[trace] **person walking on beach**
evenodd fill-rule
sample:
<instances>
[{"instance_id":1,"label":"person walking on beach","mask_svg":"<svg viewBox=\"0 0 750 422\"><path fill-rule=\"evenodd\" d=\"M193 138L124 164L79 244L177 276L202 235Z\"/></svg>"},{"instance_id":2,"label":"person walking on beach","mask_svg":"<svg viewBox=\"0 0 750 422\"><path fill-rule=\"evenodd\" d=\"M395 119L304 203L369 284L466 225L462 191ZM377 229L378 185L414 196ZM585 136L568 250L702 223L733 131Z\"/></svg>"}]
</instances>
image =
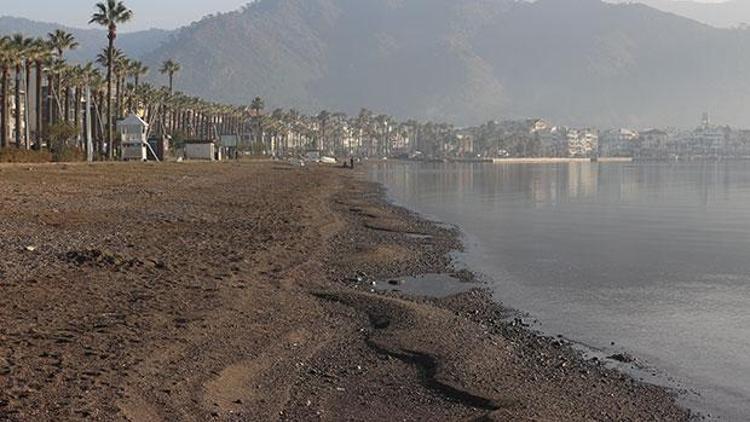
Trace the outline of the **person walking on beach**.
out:
<instances>
[{"instance_id":1,"label":"person walking on beach","mask_svg":"<svg viewBox=\"0 0 750 422\"><path fill-rule=\"evenodd\" d=\"M352 169L356 168L353 166L355 165L354 163L354 159L352 156L350 159L350 168Z\"/></svg>"}]
</instances>

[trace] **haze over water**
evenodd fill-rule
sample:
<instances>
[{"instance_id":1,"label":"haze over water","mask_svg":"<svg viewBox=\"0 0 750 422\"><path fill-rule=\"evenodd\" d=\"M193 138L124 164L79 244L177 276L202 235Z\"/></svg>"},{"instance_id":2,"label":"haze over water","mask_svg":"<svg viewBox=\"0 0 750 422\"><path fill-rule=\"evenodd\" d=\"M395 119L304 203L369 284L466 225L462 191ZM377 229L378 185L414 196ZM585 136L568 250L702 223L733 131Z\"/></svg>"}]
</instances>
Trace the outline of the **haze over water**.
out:
<instances>
[{"instance_id":1,"label":"haze over water","mask_svg":"<svg viewBox=\"0 0 750 422\"><path fill-rule=\"evenodd\" d=\"M467 265L488 277L498 299L509 306L526 311L543 324L539 328L549 335L561 334L609 353L626 351L675 378L680 386L699 392L701 397L689 393L685 399L705 412L721 416L723 420L744 420L750 411L750 213L750 162L692 163L518 165L514 164L422 164L390 162L372 166L372 178L387 185L391 197L401 204L442 221L460 226L468 238Z\"/></svg>"}]
</instances>

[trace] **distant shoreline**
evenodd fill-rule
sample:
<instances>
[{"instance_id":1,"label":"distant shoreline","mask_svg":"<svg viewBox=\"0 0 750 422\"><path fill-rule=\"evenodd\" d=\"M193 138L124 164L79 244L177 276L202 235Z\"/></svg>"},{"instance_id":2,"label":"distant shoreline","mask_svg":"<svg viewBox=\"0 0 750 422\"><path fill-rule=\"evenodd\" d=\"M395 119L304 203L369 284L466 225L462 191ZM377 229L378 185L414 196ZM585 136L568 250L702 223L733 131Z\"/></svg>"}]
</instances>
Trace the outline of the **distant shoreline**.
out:
<instances>
[{"instance_id":1,"label":"distant shoreline","mask_svg":"<svg viewBox=\"0 0 750 422\"><path fill-rule=\"evenodd\" d=\"M625 157L603 157L598 159L586 158L510 158L492 159L492 163L526 163L539 164L562 163L585 163L598 162L602 163L613 162L634 162L633 158Z\"/></svg>"},{"instance_id":2,"label":"distant shoreline","mask_svg":"<svg viewBox=\"0 0 750 422\"><path fill-rule=\"evenodd\" d=\"M635 160L630 157L603 157L595 159L593 158L576 158L554 157L531 157L527 158L454 158L430 160L402 160L404 161L427 162L467 163L506 164L545 164L568 163L583 163L600 162L604 163L613 162L632 162Z\"/></svg>"}]
</instances>

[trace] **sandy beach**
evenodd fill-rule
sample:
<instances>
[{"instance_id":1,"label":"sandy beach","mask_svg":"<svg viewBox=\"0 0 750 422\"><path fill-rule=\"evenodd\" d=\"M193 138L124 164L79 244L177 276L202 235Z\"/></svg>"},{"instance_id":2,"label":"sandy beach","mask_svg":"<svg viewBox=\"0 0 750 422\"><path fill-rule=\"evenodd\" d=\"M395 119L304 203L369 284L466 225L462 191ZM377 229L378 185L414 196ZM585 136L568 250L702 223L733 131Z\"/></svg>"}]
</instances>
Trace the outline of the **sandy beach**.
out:
<instances>
[{"instance_id":1,"label":"sandy beach","mask_svg":"<svg viewBox=\"0 0 750 422\"><path fill-rule=\"evenodd\" d=\"M0 420L21 421L93 420L97 421L414 420L688 420L690 414L677 406L672 392L636 381L595 361L585 361L563 341L540 337L507 319L508 313L480 289L443 299L417 298L370 291L398 276L456 272L448 253L461 247L457 231L421 219L387 203L381 188L356 171L333 168L295 168L283 163L247 163L203 164L0 165L0 409ZM464 271L457 277L472 283L472 275Z\"/></svg>"}]
</instances>

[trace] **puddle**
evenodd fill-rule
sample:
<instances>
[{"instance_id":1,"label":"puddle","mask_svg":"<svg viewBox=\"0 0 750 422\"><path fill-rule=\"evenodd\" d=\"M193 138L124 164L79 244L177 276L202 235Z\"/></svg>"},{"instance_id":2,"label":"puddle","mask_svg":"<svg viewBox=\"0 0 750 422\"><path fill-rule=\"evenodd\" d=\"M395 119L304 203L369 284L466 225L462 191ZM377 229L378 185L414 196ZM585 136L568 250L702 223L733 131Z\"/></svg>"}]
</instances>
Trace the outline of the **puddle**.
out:
<instances>
[{"instance_id":1,"label":"puddle","mask_svg":"<svg viewBox=\"0 0 750 422\"><path fill-rule=\"evenodd\" d=\"M430 240L434 239L432 235L416 233L406 233L405 236L412 239L419 240Z\"/></svg>"},{"instance_id":2,"label":"puddle","mask_svg":"<svg viewBox=\"0 0 750 422\"><path fill-rule=\"evenodd\" d=\"M449 274L426 274L415 277L408 277L392 278L378 282L376 289L380 291L395 292L416 296L422 296L438 298L442 298L469 291L480 286L476 283L471 283L463 282Z\"/></svg>"}]
</instances>

